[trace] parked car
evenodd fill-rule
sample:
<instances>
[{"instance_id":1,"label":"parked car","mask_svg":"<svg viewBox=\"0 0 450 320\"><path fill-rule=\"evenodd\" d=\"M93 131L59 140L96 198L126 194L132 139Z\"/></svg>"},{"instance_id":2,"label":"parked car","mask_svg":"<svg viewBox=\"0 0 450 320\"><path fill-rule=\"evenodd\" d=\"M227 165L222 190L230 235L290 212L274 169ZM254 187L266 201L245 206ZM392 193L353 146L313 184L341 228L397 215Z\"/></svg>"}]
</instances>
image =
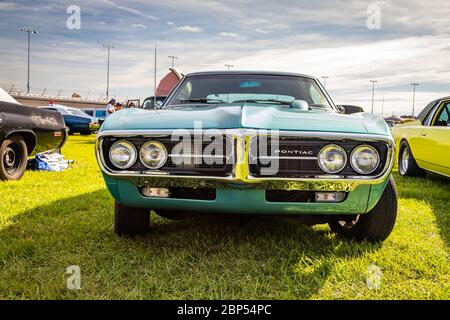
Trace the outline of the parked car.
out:
<instances>
[{"instance_id":1,"label":"parked car","mask_svg":"<svg viewBox=\"0 0 450 320\"><path fill-rule=\"evenodd\" d=\"M57 112L24 106L16 103L5 102L1 101L0 104L0 180L19 180L23 175L27 167L28 157L41 152L48 151L61 148L66 141L67 133L63 117Z\"/></svg>"},{"instance_id":2,"label":"parked car","mask_svg":"<svg viewBox=\"0 0 450 320\"><path fill-rule=\"evenodd\" d=\"M105 121L107 114L107 112L105 108L83 108L85 109L80 109L84 112L95 119L100 125Z\"/></svg>"},{"instance_id":3,"label":"parked car","mask_svg":"<svg viewBox=\"0 0 450 320\"><path fill-rule=\"evenodd\" d=\"M392 231L397 213L397 192L391 173L395 158L394 143L390 130L382 118L369 113L341 114L318 80L310 76L288 73L252 72L229 71L225 72L205 72L189 74L175 87L159 110L152 112L139 109L128 109L108 117L97 136L96 145L96 156L107 186L115 201L115 232L120 235L135 235L149 231L150 209L164 217L176 219L196 214L275 216L291 216L310 224L328 223L332 230L342 236L359 240L380 241L386 239Z\"/></svg>"},{"instance_id":4,"label":"parked car","mask_svg":"<svg viewBox=\"0 0 450 320\"><path fill-rule=\"evenodd\" d=\"M97 120L79 109L67 107L62 105L55 105L43 106L39 108L55 111L58 111L63 117L70 134L79 133L82 135L89 135L96 131L99 131L100 125Z\"/></svg>"},{"instance_id":5,"label":"parked car","mask_svg":"<svg viewBox=\"0 0 450 320\"><path fill-rule=\"evenodd\" d=\"M393 136L396 142L398 153L398 164L400 176L422 176L427 171L450 177L450 159L448 155L450 154L450 97L445 97L433 101L424 108L419 115L417 120L409 121L399 125L392 129Z\"/></svg>"}]
</instances>

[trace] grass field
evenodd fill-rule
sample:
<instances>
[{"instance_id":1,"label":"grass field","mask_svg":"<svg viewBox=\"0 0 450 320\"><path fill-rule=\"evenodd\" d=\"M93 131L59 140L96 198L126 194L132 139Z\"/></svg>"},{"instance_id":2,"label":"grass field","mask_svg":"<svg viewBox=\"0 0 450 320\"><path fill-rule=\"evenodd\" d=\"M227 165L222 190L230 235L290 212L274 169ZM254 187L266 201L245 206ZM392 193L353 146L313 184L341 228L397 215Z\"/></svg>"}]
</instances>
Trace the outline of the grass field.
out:
<instances>
[{"instance_id":1,"label":"grass field","mask_svg":"<svg viewBox=\"0 0 450 320\"><path fill-rule=\"evenodd\" d=\"M28 172L20 182L0 182L0 299L111 299L246 299L450 299L450 269L449 256L450 234L450 182L438 179L405 179L395 175L399 191L399 215L394 231L383 244L347 242L335 237L326 226L307 227L287 219L273 220L242 221L206 219L193 219L175 222L152 215L152 232L148 236L135 239L119 238L113 234L113 200L106 190L94 158L92 137L72 136L63 151L67 159L75 159L73 169L60 173ZM77 264L81 269L81 290L68 290L66 286L66 267ZM366 280L370 264L378 266L382 272L380 289L369 289Z\"/></svg>"}]
</instances>

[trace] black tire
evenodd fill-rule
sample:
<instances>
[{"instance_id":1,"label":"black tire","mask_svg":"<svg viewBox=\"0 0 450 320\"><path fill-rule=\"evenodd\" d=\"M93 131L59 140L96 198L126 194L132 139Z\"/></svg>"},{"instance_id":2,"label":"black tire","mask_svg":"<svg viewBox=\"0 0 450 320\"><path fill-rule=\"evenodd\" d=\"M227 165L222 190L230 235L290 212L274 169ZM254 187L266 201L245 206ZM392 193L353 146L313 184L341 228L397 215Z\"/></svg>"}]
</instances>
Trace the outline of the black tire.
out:
<instances>
[{"instance_id":1,"label":"black tire","mask_svg":"<svg viewBox=\"0 0 450 320\"><path fill-rule=\"evenodd\" d=\"M410 147L407 141L402 141L399 152L398 161L399 174L403 176L425 176L425 171L420 168L417 164Z\"/></svg>"},{"instance_id":2,"label":"black tire","mask_svg":"<svg viewBox=\"0 0 450 320\"><path fill-rule=\"evenodd\" d=\"M91 131L90 130L88 131L83 131L79 133L84 136L91 135Z\"/></svg>"},{"instance_id":3,"label":"black tire","mask_svg":"<svg viewBox=\"0 0 450 320\"><path fill-rule=\"evenodd\" d=\"M397 189L392 175L381 197L375 207L370 212L356 216L345 216L329 222L330 229L338 235L348 239L353 239L358 241L362 241L366 240L372 242L384 241L389 236L393 229L397 214Z\"/></svg>"},{"instance_id":4,"label":"black tire","mask_svg":"<svg viewBox=\"0 0 450 320\"><path fill-rule=\"evenodd\" d=\"M114 231L117 235L122 236L133 236L142 235L146 234L149 230L150 222L150 210L145 208L138 208L126 207L115 201L115 220Z\"/></svg>"},{"instance_id":5,"label":"black tire","mask_svg":"<svg viewBox=\"0 0 450 320\"><path fill-rule=\"evenodd\" d=\"M28 153L27 146L25 142L22 137L18 135L14 135L6 139L1 143L0 148L0 180L19 180L24 174L26 170L28 162Z\"/></svg>"}]
</instances>

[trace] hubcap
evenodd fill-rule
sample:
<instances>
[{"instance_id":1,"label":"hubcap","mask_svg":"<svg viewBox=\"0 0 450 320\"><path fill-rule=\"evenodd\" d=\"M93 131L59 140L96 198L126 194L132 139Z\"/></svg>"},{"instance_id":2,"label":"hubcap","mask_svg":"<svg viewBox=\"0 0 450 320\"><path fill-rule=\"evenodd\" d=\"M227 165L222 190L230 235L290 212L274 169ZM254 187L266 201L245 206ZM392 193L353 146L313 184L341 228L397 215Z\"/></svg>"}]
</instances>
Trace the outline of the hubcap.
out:
<instances>
[{"instance_id":1,"label":"hubcap","mask_svg":"<svg viewBox=\"0 0 450 320\"><path fill-rule=\"evenodd\" d=\"M10 144L7 148L6 147L3 156L3 161L4 167L8 173L9 174L14 174L14 173L20 165L21 163L20 154L20 150L18 146L14 144Z\"/></svg>"},{"instance_id":2,"label":"hubcap","mask_svg":"<svg viewBox=\"0 0 450 320\"><path fill-rule=\"evenodd\" d=\"M358 221L360 216L358 215L353 218L348 220L339 220L338 222L341 227L349 229L353 227L357 224Z\"/></svg>"},{"instance_id":3,"label":"hubcap","mask_svg":"<svg viewBox=\"0 0 450 320\"><path fill-rule=\"evenodd\" d=\"M400 167L400 172L403 176L407 171L409 166L409 157L410 159L409 151L407 147L406 146L403 150L401 158Z\"/></svg>"}]
</instances>

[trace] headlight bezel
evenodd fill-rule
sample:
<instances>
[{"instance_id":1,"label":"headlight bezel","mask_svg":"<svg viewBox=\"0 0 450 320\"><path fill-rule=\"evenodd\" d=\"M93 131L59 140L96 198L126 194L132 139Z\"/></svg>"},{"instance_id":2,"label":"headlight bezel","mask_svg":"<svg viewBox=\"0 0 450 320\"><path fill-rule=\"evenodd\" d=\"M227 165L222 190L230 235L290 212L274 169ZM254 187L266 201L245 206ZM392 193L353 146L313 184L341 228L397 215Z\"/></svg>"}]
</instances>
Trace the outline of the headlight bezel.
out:
<instances>
[{"instance_id":1,"label":"headlight bezel","mask_svg":"<svg viewBox=\"0 0 450 320\"><path fill-rule=\"evenodd\" d=\"M335 144L328 144L324 146L323 146L318 153L317 160L319 166L321 170L328 174L336 174L340 172L345 169L348 163L348 157L347 153L345 149L339 145ZM330 169L324 167L321 160L321 156L325 149L332 147L333 147L341 151L344 157L343 165L337 170L328 170Z\"/></svg>"},{"instance_id":2,"label":"headlight bezel","mask_svg":"<svg viewBox=\"0 0 450 320\"><path fill-rule=\"evenodd\" d=\"M381 162L381 158L380 154L376 148L370 145L366 144L362 144L354 148L351 153L350 158L350 164L353 170L359 174L365 175L369 175L375 171L376 171L379 166ZM374 151L377 157L377 161L375 166L374 167L371 171L363 171L354 163L354 159L355 153L360 149L364 149L362 148L372 149L370 150Z\"/></svg>"},{"instance_id":3,"label":"headlight bezel","mask_svg":"<svg viewBox=\"0 0 450 320\"><path fill-rule=\"evenodd\" d=\"M121 170L129 169L131 167L135 164L137 160L138 154L137 150L134 144L129 141L123 139L118 141L114 142L109 149L108 155L109 157L109 161L110 161L112 165ZM128 161L126 165L118 165L113 159L111 154L114 149L115 146L120 144L124 144L130 146L130 150L132 150L131 157L132 161Z\"/></svg>"},{"instance_id":4,"label":"headlight bezel","mask_svg":"<svg viewBox=\"0 0 450 320\"><path fill-rule=\"evenodd\" d=\"M164 166L167 163L169 156L166 146L162 143L158 141L154 140L152 140L144 143L141 147L139 151L139 158L142 164L147 168L153 170L157 170ZM153 166L153 167L147 164L143 159L142 153L143 153L146 146L151 145L151 144L160 146L160 150L164 151L164 160L159 162L157 166Z\"/></svg>"}]
</instances>

